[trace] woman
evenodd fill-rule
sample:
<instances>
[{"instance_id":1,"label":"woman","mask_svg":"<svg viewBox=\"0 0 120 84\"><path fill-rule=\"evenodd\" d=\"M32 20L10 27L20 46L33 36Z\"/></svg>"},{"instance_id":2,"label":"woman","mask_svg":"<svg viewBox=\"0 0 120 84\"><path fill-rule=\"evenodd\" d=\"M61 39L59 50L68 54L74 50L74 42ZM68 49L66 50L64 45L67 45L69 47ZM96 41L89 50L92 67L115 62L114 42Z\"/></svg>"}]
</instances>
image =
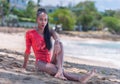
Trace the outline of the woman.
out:
<instances>
[{"instance_id":1,"label":"woman","mask_svg":"<svg viewBox=\"0 0 120 84\"><path fill-rule=\"evenodd\" d=\"M49 31L48 24L48 16L45 9L41 8L39 8L37 12L37 16L36 20L38 25L36 29L30 30L26 32L26 49L25 53L24 60L23 68L26 68L27 62L29 57L31 45L32 47L35 55L36 61L36 65L37 69L41 71L46 72L51 75L52 75L57 78L63 79L64 80L68 80L66 79L70 80L79 81L83 83L87 82L92 76L94 76L95 71L94 70L90 73L85 76L82 77L74 74L72 73L65 72L63 69L63 48L62 44L59 39L59 38L55 32L56 31L50 30ZM55 41L54 46L53 54L51 54L52 43L51 40L51 35Z\"/></svg>"}]
</instances>

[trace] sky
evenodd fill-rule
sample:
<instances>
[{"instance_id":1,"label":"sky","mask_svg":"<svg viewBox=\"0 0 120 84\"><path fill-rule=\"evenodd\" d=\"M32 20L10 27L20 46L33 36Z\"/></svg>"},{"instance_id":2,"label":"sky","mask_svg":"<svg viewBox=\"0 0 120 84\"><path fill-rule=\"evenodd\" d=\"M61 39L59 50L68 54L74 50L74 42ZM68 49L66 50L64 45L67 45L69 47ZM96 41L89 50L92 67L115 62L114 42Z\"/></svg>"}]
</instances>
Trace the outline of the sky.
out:
<instances>
[{"instance_id":1,"label":"sky","mask_svg":"<svg viewBox=\"0 0 120 84\"><path fill-rule=\"evenodd\" d=\"M95 1L95 5L98 10L99 11L103 11L107 9L112 9L113 10L120 9L120 0L89 0L91 1ZM79 2L86 1L84 0L41 0L41 5L44 6L48 5L57 6L57 5L68 6L69 3L72 3L72 5L75 5L79 3ZM36 2L37 2L37 0L33 0Z\"/></svg>"}]
</instances>

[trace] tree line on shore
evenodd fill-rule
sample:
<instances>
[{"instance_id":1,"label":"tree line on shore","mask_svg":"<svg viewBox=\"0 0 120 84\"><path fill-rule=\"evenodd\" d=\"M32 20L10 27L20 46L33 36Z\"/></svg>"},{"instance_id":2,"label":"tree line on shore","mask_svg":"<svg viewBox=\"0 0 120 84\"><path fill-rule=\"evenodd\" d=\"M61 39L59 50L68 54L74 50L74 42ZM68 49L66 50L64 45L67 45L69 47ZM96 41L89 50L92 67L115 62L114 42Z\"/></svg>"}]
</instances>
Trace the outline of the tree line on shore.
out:
<instances>
[{"instance_id":1,"label":"tree line on shore","mask_svg":"<svg viewBox=\"0 0 120 84\"><path fill-rule=\"evenodd\" d=\"M98 11L96 7L95 6L95 2L93 1L88 1L86 0L86 1L78 3L78 4L73 6L63 7L59 6L54 12L50 13L49 14L49 22L52 24L62 24L63 31L64 30L74 30L76 25L77 25L77 27L76 29L80 30L82 27L82 31L97 30L101 30L105 29L105 28L112 33L116 34L120 34L120 10L112 10L110 9L106 10L103 12ZM20 10L14 7L10 10L9 9L9 2L8 4L7 0L2 0L3 7L4 15L5 16L9 15L11 13L18 16L19 21L28 22L35 22L36 20L36 12L39 6L40 7L42 7L38 4L34 3L34 1L30 0L28 2L27 6L25 10Z\"/></svg>"}]
</instances>

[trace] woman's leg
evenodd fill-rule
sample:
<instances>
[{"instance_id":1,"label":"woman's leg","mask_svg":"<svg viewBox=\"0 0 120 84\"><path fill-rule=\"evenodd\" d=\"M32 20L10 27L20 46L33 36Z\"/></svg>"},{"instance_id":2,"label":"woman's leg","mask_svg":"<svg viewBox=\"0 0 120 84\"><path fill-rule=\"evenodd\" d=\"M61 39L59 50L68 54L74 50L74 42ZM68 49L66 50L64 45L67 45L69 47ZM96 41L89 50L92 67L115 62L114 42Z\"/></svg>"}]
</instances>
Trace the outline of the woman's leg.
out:
<instances>
[{"instance_id":1,"label":"woman's leg","mask_svg":"<svg viewBox=\"0 0 120 84\"><path fill-rule=\"evenodd\" d=\"M56 65L58 70L57 71L57 72L55 76L55 77L63 79L66 79L63 74L63 52L64 54L63 50L63 46L61 42L60 43L61 51L57 54L59 55L55 55L53 50L53 56L51 62L52 63Z\"/></svg>"},{"instance_id":2,"label":"woman's leg","mask_svg":"<svg viewBox=\"0 0 120 84\"><path fill-rule=\"evenodd\" d=\"M62 43L60 43L61 47L61 52L57 55L59 56L55 56L53 51L53 57L51 62L55 64L56 65L58 66L55 68L59 69L55 71L57 71L55 77L62 78L60 79L66 79L67 78L69 80L77 81L84 82L88 81L93 75L94 77L95 72L96 74L95 70L91 71L92 72L85 75L86 76L81 76L73 73L63 72L63 55L64 57L63 53L64 55L63 47ZM64 78L64 77L65 77L66 78Z\"/></svg>"},{"instance_id":3,"label":"woman's leg","mask_svg":"<svg viewBox=\"0 0 120 84\"><path fill-rule=\"evenodd\" d=\"M63 73L65 77L69 80L76 81L78 81L82 83L86 83L89 79L93 77L96 72L94 71L96 70L92 70L92 71L84 76L81 76L78 74L67 72L64 71ZM41 71L46 72L51 75L54 76L58 71L57 67L55 67L57 66L51 63L47 63L40 61L38 61L37 64L38 69Z\"/></svg>"},{"instance_id":4,"label":"woman's leg","mask_svg":"<svg viewBox=\"0 0 120 84\"><path fill-rule=\"evenodd\" d=\"M61 49L62 49L60 53L59 52L58 56L55 56L53 51L53 55L51 63L47 63L40 61L37 62L37 65L41 72L42 71L47 72L49 74L61 79L66 79L67 77L68 80L79 81L83 83L87 82L90 78L94 76L95 70L91 71L92 72L84 76L77 75L79 74L70 73L63 71L63 47L61 43L60 46L61 44Z\"/></svg>"},{"instance_id":5,"label":"woman's leg","mask_svg":"<svg viewBox=\"0 0 120 84\"><path fill-rule=\"evenodd\" d=\"M85 83L94 76L95 76L96 72L96 70L94 68L92 71L83 76L81 76L78 74L68 72L70 73L66 72L64 72L64 76L69 80L76 81L78 81L82 83Z\"/></svg>"}]
</instances>

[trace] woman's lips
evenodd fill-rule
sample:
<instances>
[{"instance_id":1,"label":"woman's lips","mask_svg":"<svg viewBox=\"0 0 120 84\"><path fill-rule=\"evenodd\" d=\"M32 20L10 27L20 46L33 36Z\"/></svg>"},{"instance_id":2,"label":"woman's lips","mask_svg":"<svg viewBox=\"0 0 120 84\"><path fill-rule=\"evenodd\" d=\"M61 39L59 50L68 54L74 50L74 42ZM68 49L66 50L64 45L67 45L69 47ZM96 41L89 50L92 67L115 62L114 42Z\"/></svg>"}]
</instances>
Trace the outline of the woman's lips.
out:
<instances>
[{"instance_id":1,"label":"woman's lips","mask_svg":"<svg viewBox=\"0 0 120 84\"><path fill-rule=\"evenodd\" d=\"M40 25L43 27L44 27L44 25Z\"/></svg>"}]
</instances>

